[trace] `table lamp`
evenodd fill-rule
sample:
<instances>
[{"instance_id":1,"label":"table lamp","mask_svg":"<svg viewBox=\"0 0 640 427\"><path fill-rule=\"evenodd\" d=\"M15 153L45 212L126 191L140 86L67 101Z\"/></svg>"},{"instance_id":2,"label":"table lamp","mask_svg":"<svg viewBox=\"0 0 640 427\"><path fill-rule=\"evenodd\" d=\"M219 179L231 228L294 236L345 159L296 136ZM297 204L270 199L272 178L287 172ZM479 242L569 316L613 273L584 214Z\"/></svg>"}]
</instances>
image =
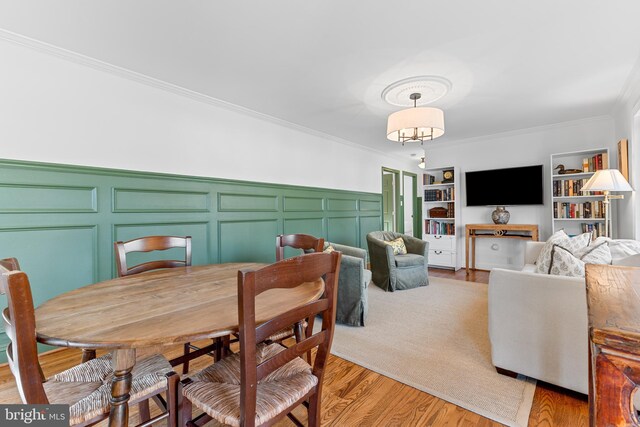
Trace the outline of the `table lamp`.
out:
<instances>
[{"instance_id":1,"label":"table lamp","mask_svg":"<svg viewBox=\"0 0 640 427\"><path fill-rule=\"evenodd\" d=\"M609 215L610 200L615 199L623 199L625 195L610 195L610 191L616 191L629 192L634 190L620 172L616 169L604 169L596 172L581 189L582 192L591 191L604 191L605 232L605 237L610 237L611 228Z\"/></svg>"}]
</instances>

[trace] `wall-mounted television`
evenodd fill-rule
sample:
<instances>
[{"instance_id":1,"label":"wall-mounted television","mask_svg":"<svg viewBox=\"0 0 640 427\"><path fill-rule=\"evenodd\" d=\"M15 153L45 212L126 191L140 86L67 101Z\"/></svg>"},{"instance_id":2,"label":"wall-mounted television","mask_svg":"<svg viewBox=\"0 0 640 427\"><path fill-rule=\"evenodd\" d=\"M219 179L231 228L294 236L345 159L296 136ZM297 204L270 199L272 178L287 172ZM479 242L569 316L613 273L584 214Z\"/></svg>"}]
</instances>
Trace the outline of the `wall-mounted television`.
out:
<instances>
[{"instance_id":1,"label":"wall-mounted television","mask_svg":"<svg viewBox=\"0 0 640 427\"><path fill-rule=\"evenodd\" d=\"M466 172L465 176L466 184L466 200L467 206L498 206L521 205L536 205L543 204L543 165L538 165L500 169L473 171Z\"/></svg>"}]
</instances>

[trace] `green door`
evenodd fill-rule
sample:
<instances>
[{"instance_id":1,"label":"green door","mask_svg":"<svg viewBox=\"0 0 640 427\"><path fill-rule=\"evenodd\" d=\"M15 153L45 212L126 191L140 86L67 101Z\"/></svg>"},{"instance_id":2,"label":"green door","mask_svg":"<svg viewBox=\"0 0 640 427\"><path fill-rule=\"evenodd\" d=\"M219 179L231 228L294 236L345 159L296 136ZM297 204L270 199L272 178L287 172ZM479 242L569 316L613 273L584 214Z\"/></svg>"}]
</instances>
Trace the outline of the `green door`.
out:
<instances>
[{"instance_id":1,"label":"green door","mask_svg":"<svg viewBox=\"0 0 640 427\"><path fill-rule=\"evenodd\" d=\"M394 197L393 184L394 174L384 174L383 177L383 229L386 231L394 231Z\"/></svg>"}]
</instances>

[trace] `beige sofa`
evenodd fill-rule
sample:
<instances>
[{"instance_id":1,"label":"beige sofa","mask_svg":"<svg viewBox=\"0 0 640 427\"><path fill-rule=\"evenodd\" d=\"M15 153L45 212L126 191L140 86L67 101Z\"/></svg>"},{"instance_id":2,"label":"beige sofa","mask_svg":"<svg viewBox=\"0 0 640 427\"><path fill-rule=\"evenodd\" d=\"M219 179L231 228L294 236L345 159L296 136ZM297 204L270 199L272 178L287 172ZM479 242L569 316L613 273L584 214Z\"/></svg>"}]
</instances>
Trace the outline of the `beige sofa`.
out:
<instances>
[{"instance_id":1,"label":"beige sofa","mask_svg":"<svg viewBox=\"0 0 640 427\"><path fill-rule=\"evenodd\" d=\"M534 273L534 264L545 242L526 242L524 268L520 271L493 269L490 274L488 300L489 308L489 331L492 353L492 362L495 367L518 373L582 393L588 394L588 333L586 295L584 278L558 276ZM640 257L636 256L623 259L614 259L614 264L638 265Z\"/></svg>"}]
</instances>

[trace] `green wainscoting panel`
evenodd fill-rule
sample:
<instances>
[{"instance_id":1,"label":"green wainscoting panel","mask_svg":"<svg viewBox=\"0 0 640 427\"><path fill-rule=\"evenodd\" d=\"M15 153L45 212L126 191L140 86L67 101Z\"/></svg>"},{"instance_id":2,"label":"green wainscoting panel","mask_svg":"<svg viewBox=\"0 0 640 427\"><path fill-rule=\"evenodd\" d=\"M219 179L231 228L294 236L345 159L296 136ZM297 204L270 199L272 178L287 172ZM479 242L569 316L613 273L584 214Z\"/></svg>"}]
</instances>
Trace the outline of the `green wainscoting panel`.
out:
<instances>
[{"instance_id":1,"label":"green wainscoting panel","mask_svg":"<svg viewBox=\"0 0 640 427\"><path fill-rule=\"evenodd\" d=\"M113 212L208 212L210 208L209 194L205 192L188 192L130 189L115 188L113 191Z\"/></svg>"},{"instance_id":2,"label":"green wainscoting panel","mask_svg":"<svg viewBox=\"0 0 640 427\"><path fill-rule=\"evenodd\" d=\"M275 237L278 233L278 220L272 220L223 221L219 221L219 251L221 255L221 262L261 262L270 263L275 261ZM264 236L273 236L273 239L266 239L261 237Z\"/></svg>"},{"instance_id":3,"label":"green wainscoting panel","mask_svg":"<svg viewBox=\"0 0 640 427\"><path fill-rule=\"evenodd\" d=\"M55 186L39 185L22 185L0 184L0 213L74 213L97 212L96 199L96 188L90 187Z\"/></svg>"},{"instance_id":4,"label":"green wainscoting panel","mask_svg":"<svg viewBox=\"0 0 640 427\"><path fill-rule=\"evenodd\" d=\"M353 211L357 210L357 199L339 199L329 198L327 201L327 207L329 211Z\"/></svg>"},{"instance_id":5,"label":"green wainscoting panel","mask_svg":"<svg viewBox=\"0 0 640 427\"><path fill-rule=\"evenodd\" d=\"M327 223L327 232L329 242L343 243L349 246L359 247L358 217L354 216L352 217L338 217L328 218Z\"/></svg>"},{"instance_id":6,"label":"green wainscoting panel","mask_svg":"<svg viewBox=\"0 0 640 427\"><path fill-rule=\"evenodd\" d=\"M309 197L302 197L284 196L284 206L283 210L286 212L320 212L324 210L325 200L324 198L318 197L313 198Z\"/></svg>"},{"instance_id":7,"label":"green wainscoting panel","mask_svg":"<svg viewBox=\"0 0 640 427\"><path fill-rule=\"evenodd\" d=\"M254 212L278 212L278 196L255 194L230 194L220 193L218 209L221 212L239 212L243 211Z\"/></svg>"},{"instance_id":8,"label":"green wainscoting panel","mask_svg":"<svg viewBox=\"0 0 640 427\"><path fill-rule=\"evenodd\" d=\"M24 271L29 275L36 305L61 293L115 276L113 242L154 234L191 235L193 240L193 264L248 261L272 263L275 259L275 236L282 233L308 233L337 243L366 248L366 232L382 229L381 195L377 194L285 185L86 167L5 160L0 160L0 258L17 257ZM0 332L0 361L4 361L5 334ZM130 259L133 264L143 260L144 255ZM168 251L162 255L173 258L179 255ZM7 301L0 296L0 304L3 308Z\"/></svg>"},{"instance_id":9,"label":"green wainscoting panel","mask_svg":"<svg viewBox=\"0 0 640 427\"><path fill-rule=\"evenodd\" d=\"M380 216L360 216L359 219L360 231L359 240L361 248L368 250L366 238L367 234L373 231L377 231L381 230Z\"/></svg>"},{"instance_id":10,"label":"green wainscoting panel","mask_svg":"<svg viewBox=\"0 0 640 427\"><path fill-rule=\"evenodd\" d=\"M376 200L360 200L359 203L359 210L362 211L375 212L379 212L381 209L381 202Z\"/></svg>"}]
</instances>

